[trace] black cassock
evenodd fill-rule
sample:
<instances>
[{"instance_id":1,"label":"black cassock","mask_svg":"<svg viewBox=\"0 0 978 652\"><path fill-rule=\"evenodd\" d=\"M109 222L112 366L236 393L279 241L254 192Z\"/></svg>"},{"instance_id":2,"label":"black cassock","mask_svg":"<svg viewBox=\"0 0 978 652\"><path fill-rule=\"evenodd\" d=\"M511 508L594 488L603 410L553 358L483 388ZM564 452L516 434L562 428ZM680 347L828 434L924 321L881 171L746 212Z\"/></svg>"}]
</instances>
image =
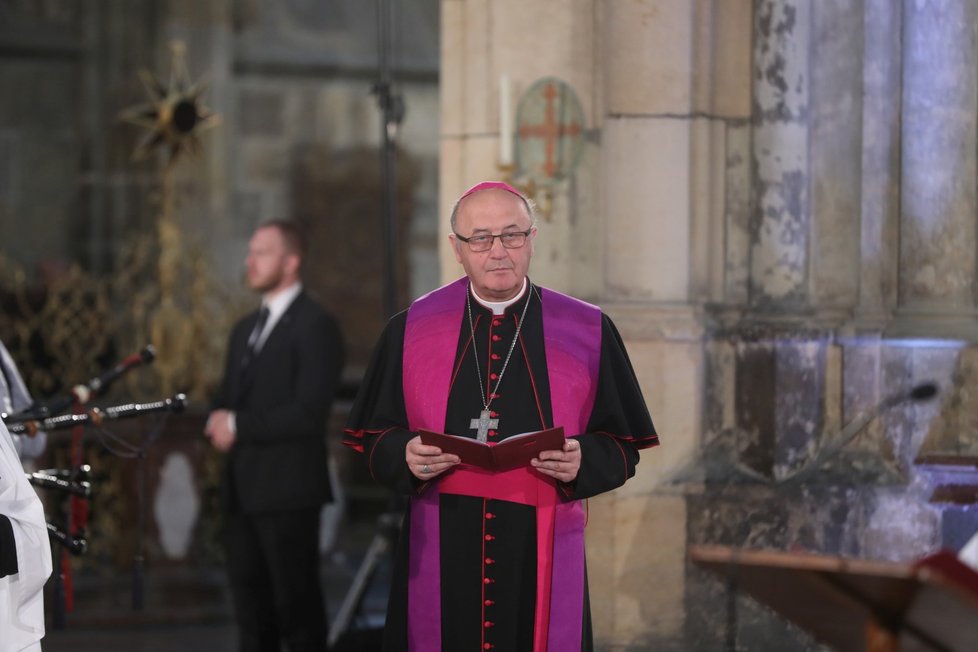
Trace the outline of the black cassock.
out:
<instances>
[{"instance_id":1,"label":"black cassock","mask_svg":"<svg viewBox=\"0 0 978 652\"><path fill-rule=\"evenodd\" d=\"M536 588L536 518L533 506L443 493L440 500L442 650L482 650L487 643L497 650L532 650ZM479 394L496 394L489 405L499 428L489 431L489 442L553 426L539 293L532 291L497 316L476 301L471 302L475 331L474 348L467 314L462 310L445 427L448 434L476 436L469 423L485 408ZM658 439L630 362L614 324L602 314L601 355L595 403L585 434L572 433L581 443L582 463L576 481L557 487L567 498L584 499L618 487L634 474L639 449L658 445ZM414 495L425 485L408 471L405 461L405 444L417 434L409 431L401 378L406 311L392 318L375 350L347 425L346 444L363 451L373 477L398 493ZM404 527L399 541L385 629L383 650L406 650L408 538ZM585 587L582 649L592 650L589 606ZM509 363L505 364L527 298L531 301ZM474 353L480 357L478 373ZM493 583L483 583L488 573Z\"/></svg>"}]
</instances>

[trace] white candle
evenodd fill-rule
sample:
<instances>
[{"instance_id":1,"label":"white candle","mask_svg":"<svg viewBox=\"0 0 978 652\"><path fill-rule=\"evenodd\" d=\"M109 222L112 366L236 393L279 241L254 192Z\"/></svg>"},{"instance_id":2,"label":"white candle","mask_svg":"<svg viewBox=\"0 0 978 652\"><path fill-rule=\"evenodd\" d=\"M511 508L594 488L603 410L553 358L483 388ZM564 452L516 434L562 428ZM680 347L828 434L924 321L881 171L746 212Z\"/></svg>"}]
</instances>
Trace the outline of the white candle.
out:
<instances>
[{"instance_id":1,"label":"white candle","mask_svg":"<svg viewBox=\"0 0 978 652\"><path fill-rule=\"evenodd\" d=\"M500 88L499 93L500 107L499 120L500 140L499 163L503 166L508 166L512 164L513 160L513 148L512 117L510 105L510 84L508 75L504 73L500 78Z\"/></svg>"}]
</instances>

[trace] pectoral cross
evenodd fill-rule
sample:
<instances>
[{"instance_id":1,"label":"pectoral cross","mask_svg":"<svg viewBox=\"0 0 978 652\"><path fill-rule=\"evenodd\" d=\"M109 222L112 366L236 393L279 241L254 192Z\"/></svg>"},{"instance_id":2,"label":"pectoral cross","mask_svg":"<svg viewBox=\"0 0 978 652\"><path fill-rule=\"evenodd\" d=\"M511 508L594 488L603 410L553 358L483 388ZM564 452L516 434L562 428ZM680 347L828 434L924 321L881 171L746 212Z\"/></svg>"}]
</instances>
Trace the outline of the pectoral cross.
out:
<instances>
[{"instance_id":1,"label":"pectoral cross","mask_svg":"<svg viewBox=\"0 0 978 652\"><path fill-rule=\"evenodd\" d=\"M482 410L480 414L479 418L470 420L470 429L477 429L477 440L484 443L487 442L488 431L490 428L494 429L498 427L498 419L490 419L490 410Z\"/></svg>"}]
</instances>

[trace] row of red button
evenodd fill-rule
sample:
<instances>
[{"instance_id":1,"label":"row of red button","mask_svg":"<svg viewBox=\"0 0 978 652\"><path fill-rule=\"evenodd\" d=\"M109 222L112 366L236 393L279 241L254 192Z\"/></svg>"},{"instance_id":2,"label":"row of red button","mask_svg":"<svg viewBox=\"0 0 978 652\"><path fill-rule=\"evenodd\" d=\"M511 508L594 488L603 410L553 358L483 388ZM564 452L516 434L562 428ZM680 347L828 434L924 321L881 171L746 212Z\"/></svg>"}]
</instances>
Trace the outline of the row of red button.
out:
<instances>
[{"instance_id":1,"label":"row of red button","mask_svg":"<svg viewBox=\"0 0 978 652\"><path fill-rule=\"evenodd\" d=\"M491 351L490 356L491 361L499 362L503 356ZM492 326L497 327L501 324L502 320L498 317L494 317L492 321ZM489 376L490 380L498 380L498 374L490 370ZM497 430L489 430L487 434L490 437L494 437L498 435ZM497 342L501 340L500 335L493 334L491 338L493 342ZM495 393L489 395L489 400L493 400L499 398L501 394ZM499 413L491 410L490 418L498 418Z\"/></svg>"},{"instance_id":2,"label":"row of red button","mask_svg":"<svg viewBox=\"0 0 978 652\"><path fill-rule=\"evenodd\" d=\"M487 618L486 608L491 607L496 603L493 599L485 598L483 611L484 619L483 650L492 650L495 646L486 639L489 630L496 624ZM483 577L484 586L493 585L496 581L488 576L488 567L496 563L494 559L486 555L484 558ZM490 357L491 362L498 363L503 357L492 351ZM484 537L486 543L492 543L497 537L487 532ZM483 515L487 522L495 518L495 514L488 511ZM501 318L495 317L492 322L492 327L498 327L501 323ZM498 380L498 374L490 369L489 378L493 380ZM490 337L493 343L498 342L502 339L499 335L494 334ZM487 434L491 437L496 437L499 433L495 430L489 430ZM499 413L491 410L489 418L499 418ZM494 393L489 396L490 400L499 398L500 394Z\"/></svg>"},{"instance_id":3,"label":"row of red button","mask_svg":"<svg viewBox=\"0 0 978 652\"><path fill-rule=\"evenodd\" d=\"M487 555L484 557L483 576L483 581L485 585L490 585L495 583L494 579L488 577L488 567L494 564L495 560ZM485 597L483 610L484 622L484 630L487 630L494 626L494 623L486 617L486 608L494 605L495 601ZM488 650L492 649L496 646L486 640L486 636L487 632L484 631L483 638L483 649ZM487 532L484 536L484 542L491 543L498 537ZM487 522L492 520L496 517L494 513L487 511L484 514L484 518ZM486 549L484 543L484 549L488 553Z\"/></svg>"}]
</instances>

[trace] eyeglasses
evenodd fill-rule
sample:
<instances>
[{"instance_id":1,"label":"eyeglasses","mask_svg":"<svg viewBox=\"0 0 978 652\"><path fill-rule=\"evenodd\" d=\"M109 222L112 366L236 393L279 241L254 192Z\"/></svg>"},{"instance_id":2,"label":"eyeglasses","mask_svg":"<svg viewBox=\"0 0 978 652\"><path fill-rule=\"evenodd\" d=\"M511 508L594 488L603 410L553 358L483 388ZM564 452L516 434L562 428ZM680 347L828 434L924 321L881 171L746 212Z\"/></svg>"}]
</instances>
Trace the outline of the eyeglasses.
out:
<instances>
[{"instance_id":1,"label":"eyeglasses","mask_svg":"<svg viewBox=\"0 0 978 652\"><path fill-rule=\"evenodd\" d=\"M492 248L495 239L498 238L504 247L508 249L515 249L523 247L526 243L528 237L532 230L532 227L524 231L505 232L500 234L478 234L467 238L455 233L454 234L457 239L467 244L471 251L476 253L488 251Z\"/></svg>"}]
</instances>

